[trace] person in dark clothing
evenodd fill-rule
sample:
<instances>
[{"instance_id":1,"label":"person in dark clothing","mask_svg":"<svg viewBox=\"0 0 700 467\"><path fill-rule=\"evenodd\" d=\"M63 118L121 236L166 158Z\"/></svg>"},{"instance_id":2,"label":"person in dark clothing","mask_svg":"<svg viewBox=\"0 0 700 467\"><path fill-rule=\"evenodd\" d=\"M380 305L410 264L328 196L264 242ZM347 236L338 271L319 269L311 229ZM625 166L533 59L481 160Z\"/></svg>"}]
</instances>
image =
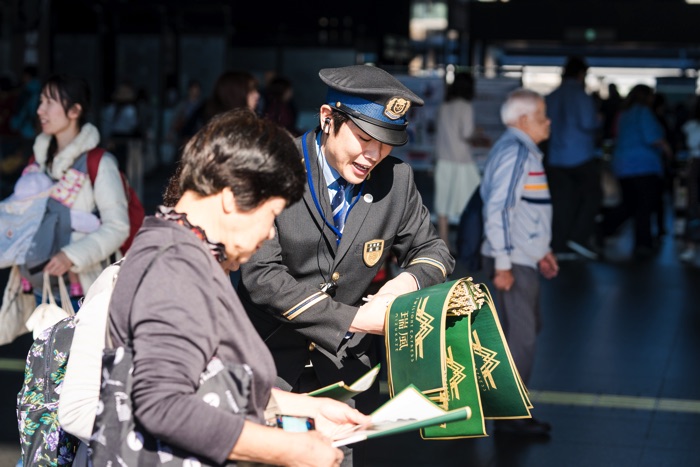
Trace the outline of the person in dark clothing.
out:
<instances>
[{"instance_id":1,"label":"person in dark clothing","mask_svg":"<svg viewBox=\"0 0 700 467\"><path fill-rule=\"evenodd\" d=\"M595 218L599 211L602 198L600 165L595 152L596 139L601 122L594 99L585 92L585 78L588 67L585 61L580 57L570 57L565 65L561 85L545 98L548 115L551 120L551 136L547 146L545 165L553 205L552 248L555 253L561 259L573 252L590 259L596 259L598 255L591 242L595 228Z\"/></svg>"},{"instance_id":2,"label":"person in dark clothing","mask_svg":"<svg viewBox=\"0 0 700 467\"><path fill-rule=\"evenodd\" d=\"M654 92L649 86L638 84L630 91L624 103L618 126L618 134L612 161L612 171L620 182L622 194L622 203L606 213L601 225L602 235L607 236L615 234L618 228L629 218L633 218L635 227L634 255L639 258L647 258L655 252L652 230L652 215L657 208L663 167L662 160L670 151L662 126L652 111Z\"/></svg>"},{"instance_id":3,"label":"person in dark clothing","mask_svg":"<svg viewBox=\"0 0 700 467\"><path fill-rule=\"evenodd\" d=\"M293 88L292 83L287 77L279 76L272 79L268 85L265 94L263 110L263 117L267 118L277 123L288 130L294 136L300 136L302 132L296 127L298 113L293 98Z\"/></svg>"},{"instance_id":4,"label":"person in dark clothing","mask_svg":"<svg viewBox=\"0 0 700 467\"><path fill-rule=\"evenodd\" d=\"M257 79L247 71L228 71L221 74L216 81L211 96L200 104L183 124L179 132L179 136L183 141L187 140L208 122L214 116L226 111L241 108L247 108L254 112L256 111L260 97Z\"/></svg>"}]
</instances>

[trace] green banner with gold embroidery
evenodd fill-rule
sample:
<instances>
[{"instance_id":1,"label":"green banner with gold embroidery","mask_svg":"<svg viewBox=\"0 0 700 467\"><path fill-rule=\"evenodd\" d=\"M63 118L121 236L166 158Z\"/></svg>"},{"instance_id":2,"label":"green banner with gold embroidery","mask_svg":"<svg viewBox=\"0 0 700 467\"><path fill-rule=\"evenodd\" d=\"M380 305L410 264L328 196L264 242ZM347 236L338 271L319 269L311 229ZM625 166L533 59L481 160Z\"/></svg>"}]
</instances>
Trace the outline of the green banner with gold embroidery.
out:
<instances>
[{"instance_id":1,"label":"green banner with gold embroidery","mask_svg":"<svg viewBox=\"0 0 700 467\"><path fill-rule=\"evenodd\" d=\"M446 385L445 348L445 315L442 311L442 306L446 301L451 288L451 284L441 284L436 286L400 296L393 301L386 318L385 333L389 381L392 397L410 384L414 385L432 400L438 401Z\"/></svg>"},{"instance_id":2,"label":"green banner with gold embroidery","mask_svg":"<svg viewBox=\"0 0 700 467\"><path fill-rule=\"evenodd\" d=\"M446 410L468 406L472 412L472 416L467 420L424 428L421 433L423 438L432 439L447 439L467 436L472 437L485 436L486 432L477 383L477 377L470 348L464 337L469 335L471 325L469 316L457 317L449 315L446 319L446 350L447 390L443 392L445 398L438 403Z\"/></svg>"},{"instance_id":3,"label":"green banner with gold embroidery","mask_svg":"<svg viewBox=\"0 0 700 467\"><path fill-rule=\"evenodd\" d=\"M513 361L501 328L492 298L484 284L475 285L469 277L441 284L397 297L391 305L386 318L386 345L390 393L391 397L412 383L435 403L446 410L468 406L472 411L472 417L468 420L422 429L422 437L433 439L486 436L484 418L527 418L532 406Z\"/></svg>"},{"instance_id":4,"label":"green banner with gold embroidery","mask_svg":"<svg viewBox=\"0 0 700 467\"><path fill-rule=\"evenodd\" d=\"M531 416L529 410L532 406L514 363L508 347L497 316L495 306L485 285L479 284L480 289L485 291L486 295L485 300L474 319L471 332L471 344L481 397L482 408L485 418L527 418Z\"/></svg>"}]
</instances>

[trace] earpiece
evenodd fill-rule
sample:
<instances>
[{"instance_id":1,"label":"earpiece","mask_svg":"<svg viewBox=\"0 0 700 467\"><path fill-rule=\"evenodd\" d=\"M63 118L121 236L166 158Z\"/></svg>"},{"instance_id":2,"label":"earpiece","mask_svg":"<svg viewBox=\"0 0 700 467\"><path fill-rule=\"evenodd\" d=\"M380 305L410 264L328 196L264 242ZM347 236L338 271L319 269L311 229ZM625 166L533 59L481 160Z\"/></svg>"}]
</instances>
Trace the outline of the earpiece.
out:
<instances>
[{"instance_id":1,"label":"earpiece","mask_svg":"<svg viewBox=\"0 0 700 467\"><path fill-rule=\"evenodd\" d=\"M329 127L331 122L331 118L330 117L326 117L324 121L324 126L323 131L328 134L329 132Z\"/></svg>"}]
</instances>

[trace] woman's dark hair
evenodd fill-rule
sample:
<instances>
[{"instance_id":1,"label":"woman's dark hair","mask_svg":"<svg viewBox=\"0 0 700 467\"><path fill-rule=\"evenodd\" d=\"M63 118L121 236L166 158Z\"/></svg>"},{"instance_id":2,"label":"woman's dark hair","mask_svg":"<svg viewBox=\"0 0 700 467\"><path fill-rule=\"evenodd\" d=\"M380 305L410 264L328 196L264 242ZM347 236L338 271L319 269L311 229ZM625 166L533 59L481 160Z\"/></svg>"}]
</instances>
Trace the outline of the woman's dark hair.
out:
<instances>
[{"instance_id":1,"label":"woman's dark hair","mask_svg":"<svg viewBox=\"0 0 700 467\"><path fill-rule=\"evenodd\" d=\"M269 82L266 88L263 103L264 105L262 113L264 117L277 123L291 132L293 136L297 136L302 133L296 128L297 114L297 109L292 99L293 93L293 86L291 80L283 76L277 76Z\"/></svg>"},{"instance_id":2,"label":"woman's dark hair","mask_svg":"<svg viewBox=\"0 0 700 467\"><path fill-rule=\"evenodd\" d=\"M448 101L458 98L462 98L471 101L474 96L474 80L472 74L465 72L460 72L454 75L454 80L447 88L445 100Z\"/></svg>"},{"instance_id":3,"label":"woman's dark hair","mask_svg":"<svg viewBox=\"0 0 700 467\"><path fill-rule=\"evenodd\" d=\"M63 108L66 113L75 105L80 105L81 111L78 120L78 127L81 128L86 123L91 103L91 93L90 88L86 80L80 77L66 74L53 74L47 78L43 84L41 93L57 101L61 102ZM57 142L55 137L53 137L48 148L47 159L47 166L50 166L57 149Z\"/></svg>"},{"instance_id":4,"label":"woman's dark hair","mask_svg":"<svg viewBox=\"0 0 700 467\"><path fill-rule=\"evenodd\" d=\"M91 103L91 95L90 88L86 80L80 77L64 74L54 74L45 81L42 86L42 93L60 102L66 113L76 104L80 105L82 109L78 122L79 128L87 121L87 115L89 111Z\"/></svg>"},{"instance_id":5,"label":"woman's dark hair","mask_svg":"<svg viewBox=\"0 0 700 467\"><path fill-rule=\"evenodd\" d=\"M641 84L636 85L630 90L623 103L622 108L624 110L628 109L635 105L640 105L650 107L653 101L654 91L652 88L647 85Z\"/></svg>"},{"instance_id":6,"label":"woman's dark hair","mask_svg":"<svg viewBox=\"0 0 700 467\"><path fill-rule=\"evenodd\" d=\"M225 188L231 188L235 196L237 207L243 211L250 211L272 197L282 197L289 205L302 198L305 184L305 173L299 152L290 133L273 122L259 118L250 109L237 109L217 114L187 142L175 174L171 179L164 195L164 205L174 206L185 191L192 191L202 196L207 196L218 193Z\"/></svg>"},{"instance_id":7,"label":"woman's dark hair","mask_svg":"<svg viewBox=\"0 0 700 467\"><path fill-rule=\"evenodd\" d=\"M282 101L286 92L292 89L293 87L291 80L283 76L277 76L271 80L266 89L266 97L273 100L278 101Z\"/></svg>"},{"instance_id":8,"label":"woman's dark hair","mask_svg":"<svg viewBox=\"0 0 700 467\"><path fill-rule=\"evenodd\" d=\"M257 87L257 81L253 75L246 71L227 71L220 75L215 83L213 92L211 97L206 104L205 111L205 116L207 120L220 113L234 109L241 108L247 108L248 104L248 94Z\"/></svg>"}]
</instances>

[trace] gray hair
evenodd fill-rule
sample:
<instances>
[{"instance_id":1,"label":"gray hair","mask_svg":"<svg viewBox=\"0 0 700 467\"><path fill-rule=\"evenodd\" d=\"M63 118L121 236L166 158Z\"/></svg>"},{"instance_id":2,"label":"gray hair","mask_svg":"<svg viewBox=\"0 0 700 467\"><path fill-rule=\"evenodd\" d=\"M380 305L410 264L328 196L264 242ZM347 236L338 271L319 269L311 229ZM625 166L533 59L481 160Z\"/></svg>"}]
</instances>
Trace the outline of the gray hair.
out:
<instances>
[{"instance_id":1,"label":"gray hair","mask_svg":"<svg viewBox=\"0 0 700 467\"><path fill-rule=\"evenodd\" d=\"M536 111L537 104L544 99L539 93L525 88L519 88L509 93L508 97L501 107L501 119L504 124L507 125L516 123L521 116L529 114Z\"/></svg>"}]
</instances>

